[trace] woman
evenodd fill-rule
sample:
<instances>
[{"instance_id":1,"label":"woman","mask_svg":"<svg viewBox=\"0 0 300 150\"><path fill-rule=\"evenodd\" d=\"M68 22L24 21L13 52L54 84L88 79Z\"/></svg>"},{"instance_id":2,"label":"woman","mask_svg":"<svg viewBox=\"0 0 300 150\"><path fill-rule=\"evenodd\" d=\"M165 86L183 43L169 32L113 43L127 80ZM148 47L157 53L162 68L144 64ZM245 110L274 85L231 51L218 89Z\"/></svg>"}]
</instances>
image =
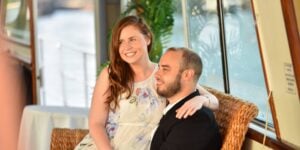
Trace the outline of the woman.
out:
<instances>
[{"instance_id":1,"label":"woman","mask_svg":"<svg viewBox=\"0 0 300 150\"><path fill-rule=\"evenodd\" d=\"M96 149L96 147L101 150L120 149L125 150L130 149L149 149L152 135L162 115L162 111L166 105L166 99L156 94L154 74L158 68L156 64L150 61L148 54L152 47L153 36L149 28L142 19L135 16L127 16L119 21L112 33L112 40L110 44L110 64L108 68L103 69L98 79L96 84L90 111L89 122L90 135L87 135L81 143L77 145L77 149ZM199 96L178 110L177 118L186 117L192 114L203 105L215 109L219 106L217 99L203 88L199 87L200 93L205 96Z\"/></svg>"}]
</instances>

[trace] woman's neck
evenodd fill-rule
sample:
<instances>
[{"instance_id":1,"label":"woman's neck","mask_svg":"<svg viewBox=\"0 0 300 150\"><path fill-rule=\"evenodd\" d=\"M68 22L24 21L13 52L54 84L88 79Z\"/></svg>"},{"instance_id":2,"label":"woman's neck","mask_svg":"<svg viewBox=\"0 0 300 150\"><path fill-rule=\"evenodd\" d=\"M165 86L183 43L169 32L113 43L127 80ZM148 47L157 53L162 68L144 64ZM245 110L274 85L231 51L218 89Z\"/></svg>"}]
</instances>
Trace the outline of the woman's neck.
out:
<instances>
[{"instance_id":1,"label":"woman's neck","mask_svg":"<svg viewBox=\"0 0 300 150\"><path fill-rule=\"evenodd\" d=\"M134 82L137 82L142 81L146 79L151 75L155 68L155 64L149 60L147 61L145 61L136 65L130 65L134 73Z\"/></svg>"}]
</instances>

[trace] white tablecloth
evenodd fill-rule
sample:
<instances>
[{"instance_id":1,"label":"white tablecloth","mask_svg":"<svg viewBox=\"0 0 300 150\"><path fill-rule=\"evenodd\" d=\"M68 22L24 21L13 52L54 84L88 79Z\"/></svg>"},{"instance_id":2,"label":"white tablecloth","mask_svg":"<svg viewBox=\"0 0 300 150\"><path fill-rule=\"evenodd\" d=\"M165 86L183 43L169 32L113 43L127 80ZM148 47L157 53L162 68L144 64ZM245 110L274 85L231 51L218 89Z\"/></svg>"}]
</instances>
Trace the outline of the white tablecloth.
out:
<instances>
[{"instance_id":1,"label":"white tablecloth","mask_svg":"<svg viewBox=\"0 0 300 150\"><path fill-rule=\"evenodd\" d=\"M20 129L19 135L19 139L18 150L49 150L50 148L51 133L53 128L75 128L88 129L88 108L84 108L64 107L49 106L29 105L24 108Z\"/></svg>"}]
</instances>

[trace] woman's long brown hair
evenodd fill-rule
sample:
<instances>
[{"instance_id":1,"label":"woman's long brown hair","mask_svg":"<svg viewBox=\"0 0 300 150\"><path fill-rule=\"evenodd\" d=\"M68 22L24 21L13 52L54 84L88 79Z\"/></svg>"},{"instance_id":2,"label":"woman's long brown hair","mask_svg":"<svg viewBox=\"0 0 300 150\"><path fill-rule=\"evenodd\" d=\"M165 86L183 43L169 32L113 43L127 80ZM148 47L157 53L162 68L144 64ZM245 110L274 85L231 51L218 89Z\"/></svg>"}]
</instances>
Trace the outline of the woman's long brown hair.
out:
<instances>
[{"instance_id":1,"label":"woman's long brown hair","mask_svg":"<svg viewBox=\"0 0 300 150\"><path fill-rule=\"evenodd\" d=\"M136 16L128 16L123 18L117 23L112 32L112 36L110 44L110 54L109 52L110 60L110 64L108 69L109 71L109 84L110 82L109 88L110 94L106 102L109 104L111 109L114 110L119 106L119 99L121 95L125 93L127 100L132 94L133 87L134 81L134 74L128 63L122 60L119 51L119 42L120 34L123 29L128 26L133 26L142 33L142 34L150 39L150 43L147 47L149 53L152 47L153 36L151 31L147 24L140 18Z\"/></svg>"}]
</instances>

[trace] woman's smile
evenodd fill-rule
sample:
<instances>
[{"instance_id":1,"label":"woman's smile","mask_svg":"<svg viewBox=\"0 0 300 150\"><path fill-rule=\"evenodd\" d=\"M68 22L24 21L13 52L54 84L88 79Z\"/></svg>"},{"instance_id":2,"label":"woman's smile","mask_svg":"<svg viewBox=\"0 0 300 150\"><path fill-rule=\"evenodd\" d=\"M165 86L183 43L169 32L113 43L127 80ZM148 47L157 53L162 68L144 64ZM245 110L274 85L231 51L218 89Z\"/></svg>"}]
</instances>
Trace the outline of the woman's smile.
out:
<instances>
[{"instance_id":1,"label":"woman's smile","mask_svg":"<svg viewBox=\"0 0 300 150\"><path fill-rule=\"evenodd\" d=\"M131 57L135 56L136 52L127 52L123 54L127 57Z\"/></svg>"}]
</instances>

